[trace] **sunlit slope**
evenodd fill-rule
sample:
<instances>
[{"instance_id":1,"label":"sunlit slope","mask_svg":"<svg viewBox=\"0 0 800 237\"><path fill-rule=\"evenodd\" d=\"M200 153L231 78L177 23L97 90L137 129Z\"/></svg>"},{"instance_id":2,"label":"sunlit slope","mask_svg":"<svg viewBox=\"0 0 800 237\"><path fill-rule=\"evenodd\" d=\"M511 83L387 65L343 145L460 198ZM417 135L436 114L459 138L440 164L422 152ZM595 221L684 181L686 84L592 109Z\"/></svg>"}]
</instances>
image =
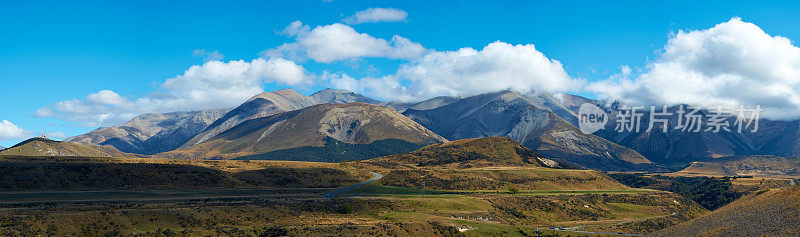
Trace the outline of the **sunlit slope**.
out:
<instances>
[{"instance_id":1,"label":"sunlit slope","mask_svg":"<svg viewBox=\"0 0 800 237\"><path fill-rule=\"evenodd\" d=\"M282 113L262 118L248 120L202 143L186 148L163 154L163 156L181 158L214 158L225 159L266 153L279 150L302 147L323 147L330 139L349 144L369 144L379 141L392 139L417 144L429 144L447 141L445 139L397 112L385 107L360 103L349 103L347 104L321 104L302 109Z\"/></svg>"}]
</instances>

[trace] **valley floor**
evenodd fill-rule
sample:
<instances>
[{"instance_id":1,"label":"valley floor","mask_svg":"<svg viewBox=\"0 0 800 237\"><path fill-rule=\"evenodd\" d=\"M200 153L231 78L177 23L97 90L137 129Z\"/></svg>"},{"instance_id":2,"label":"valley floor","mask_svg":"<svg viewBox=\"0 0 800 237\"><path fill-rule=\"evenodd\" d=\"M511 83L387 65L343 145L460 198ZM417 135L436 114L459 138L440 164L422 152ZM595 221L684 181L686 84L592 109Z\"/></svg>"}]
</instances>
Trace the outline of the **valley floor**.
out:
<instances>
[{"instance_id":1,"label":"valley floor","mask_svg":"<svg viewBox=\"0 0 800 237\"><path fill-rule=\"evenodd\" d=\"M50 183L23 183L9 176L0 179L4 191L0 192L0 235L23 236L90 236L111 235L144 236L317 236L334 234L347 236L379 235L390 236L416 236L420 235L513 236L558 235L584 236L637 235L648 233L701 216L707 211L689 199L667 192L645 189L632 189L604 179L589 171L551 169L547 168L492 167L459 171L433 170L438 181L422 188L415 187L417 181L397 186L387 184L411 179L388 170L375 170L387 176L328 198L326 194L374 177L364 170L356 170L343 164L296 162L223 161L191 161L132 159L34 158L2 157L0 164L5 172L17 172L11 176L41 179L60 171L61 178L50 178ZM161 183L160 189L149 189L145 186L131 186L125 182L137 182L148 177L129 176L143 171L132 163L142 163L160 178L183 180L181 184L154 180L145 181ZM487 180L477 189L431 189L450 180L462 180L465 175ZM540 180L540 186L522 182L514 193L504 189L509 182L518 182L520 178ZM263 182L265 178L275 179L275 171L287 177L283 183ZM92 173L78 172L99 162L107 165ZM186 167L175 169L167 164L200 167L185 173ZM112 184L102 178L114 175ZM218 184L202 184L211 181Z\"/></svg>"},{"instance_id":2,"label":"valley floor","mask_svg":"<svg viewBox=\"0 0 800 237\"><path fill-rule=\"evenodd\" d=\"M568 233L583 235L606 235L610 233L645 233L690 219L704 212L696 206L679 204L688 201L669 193L641 192L603 192L559 194L504 194L500 193L460 194L369 185L335 199L322 198L327 189L309 190L261 190L171 191L167 190L127 192L18 192L4 196L0 204L0 235L135 235L194 236L219 235L256 236L273 232L297 236L336 233L344 235L397 235L401 236L462 234L479 236L496 235L518 236L533 235L538 231L545 234ZM43 198L58 196L53 201Z\"/></svg>"}]
</instances>

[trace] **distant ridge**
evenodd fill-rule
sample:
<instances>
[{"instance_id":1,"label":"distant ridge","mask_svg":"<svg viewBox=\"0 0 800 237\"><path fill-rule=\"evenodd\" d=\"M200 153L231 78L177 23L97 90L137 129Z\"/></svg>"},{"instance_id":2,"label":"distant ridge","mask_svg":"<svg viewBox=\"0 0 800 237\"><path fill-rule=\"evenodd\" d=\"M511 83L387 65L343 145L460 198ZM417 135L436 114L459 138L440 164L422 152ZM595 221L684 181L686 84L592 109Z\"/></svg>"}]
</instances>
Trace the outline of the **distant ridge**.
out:
<instances>
[{"instance_id":1,"label":"distant ridge","mask_svg":"<svg viewBox=\"0 0 800 237\"><path fill-rule=\"evenodd\" d=\"M62 141L56 141L41 137L34 137L19 143L7 149L0 151L0 155L33 156L70 156L93 157L118 157L131 156L111 147L107 147L91 145L84 145Z\"/></svg>"},{"instance_id":2,"label":"distant ridge","mask_svg":"<svg viewBox=\"0 0 800 237\"><path fill-rule=\"evenodd\" d=\"M179 147L226 113L231 109L221 109L219 110L212 110L188 112L176 112L157 114L143 114L119 126L100 128L85 134L68 138L65 141L86 145L101 145L115 148L123 152L141 154L153 154L173 150Z\"/></svg>"},{"instance_id":3,"label":"distant ridge","mask_svg":"<svg viewBox=\"0 0 800 237\"><path fill-rule=\"evenodd\" d=\"M100 128L85 134L68 138L64 140L85 145L102 145L116 148L124 152L148 155L171 151L182 147L186 147L203 142L247 120L264 117L280 113L299 109L318 104L329 103L339 103L362 102L372 104L378 104L382 102L352 92L344 90L325 89L308 96L303 95L291 89L283 89L272 92L265 92L254 96L235 108L189 112L174 112L158 114L143 114L119 126Z\"/></svg>"}]
</instances>

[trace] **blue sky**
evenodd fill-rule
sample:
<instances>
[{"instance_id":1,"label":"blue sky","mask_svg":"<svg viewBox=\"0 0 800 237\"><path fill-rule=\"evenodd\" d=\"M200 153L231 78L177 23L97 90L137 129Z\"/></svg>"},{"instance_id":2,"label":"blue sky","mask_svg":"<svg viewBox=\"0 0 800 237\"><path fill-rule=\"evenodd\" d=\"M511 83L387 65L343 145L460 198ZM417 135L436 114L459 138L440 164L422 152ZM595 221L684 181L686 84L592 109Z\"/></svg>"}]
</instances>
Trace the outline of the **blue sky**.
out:
<instances>
[{"instance_id":1,"label":"blue sky","mask_svg":"<svg viewBox=\"0 0 800 237\"><path fill-rule=\"evenodd\" d=\"M549 59L558 60L571 78L584 80L588 83L605 80L620 73L622 64L646 74L646 65L659 57L659 52L676 32L707 29L736 17L756 25L769 35L800 40L800 3L795 1L765 2L745 1L685 2L635 1L556 1L550 2L528 1L344 1L328 1L108 1L32 2L28 1L6 2L0 12L0 89L0 96L5 102L0 113L0 120L7 120L26 131L25 135L0 141L0 145L8 147L32 135L61 132L68 136L84 133L98 127L54 116L41 118L32 115L36 110L60 101L82 100L88 95L103 90L110 90L133 101L157 91L165 80L181 75L191 66L203 64L204 58L192 54L196 50L217 51L225 56L221 61L240 60L248 61L264 56L260 53L295 40L290 36L279 34L289 24L298 20L311 28L342 22L344 18L369 8L393 8L407 12L407 17L401 21L349 25L356 31L376 38L389 40L397 34L430 50L451 51L466 47L479 50L493 42L499 41L514 45L532 45ZM376 57L364 57L327 63L308 59L294 61L310 74L317 77L326 72L346 74L354 78L373 77L394 74L398 66L410 60ZM264 91L293 87L304 94L332 86L325 81L297 86L278 83L261 83ZM594 97L598 92L576 89L564 91Z\"/></svg>"}]
</instances>

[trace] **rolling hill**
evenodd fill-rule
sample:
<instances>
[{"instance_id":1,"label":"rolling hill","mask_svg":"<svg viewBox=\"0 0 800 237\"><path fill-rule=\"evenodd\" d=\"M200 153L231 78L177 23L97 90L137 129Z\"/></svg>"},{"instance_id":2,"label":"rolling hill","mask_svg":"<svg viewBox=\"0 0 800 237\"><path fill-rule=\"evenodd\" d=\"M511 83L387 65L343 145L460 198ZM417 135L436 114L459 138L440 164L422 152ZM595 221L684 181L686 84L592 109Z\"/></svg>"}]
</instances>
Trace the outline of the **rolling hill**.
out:
<instances>
[{"instance_id":1,"label":"rolling hill","mask_svg":"<svg viewBox=\"0 0 800 237\"><path fill-rule=\"evenodd\" d=\"M412 152L394 155L368 160L362 162L378 166L389 167L401 167L399 166L426 168L471 168L497 166L538 167L561 168L567 166L549 159L523 146L508 138L502 137L488 137L457 140L451 142L429 145Z\"/></svg>"},{"instance_id":2,"label":"rolling hill","mask_svg":"<svg viewBox=\"0 0 800 237\"><path fill-rule=\"evenodd\" d=\"M704 162L721 165L737 175L748 176L800 176L800 157L784 157L776 156L752 155L750 156L738 156L724 157L708 160Z\"/></svg>"},{"instance_id":3,"label":"rolling hill","mask_svg":"<svg viewBox=\"0 0 800 237\"><path fill-rule=\"evenodd\" d=\"M131 156L112 147L89 145L84 145L62 141L56 141L40 137L34 137L19 143L7 149L0 151L0 155L27 156L71 156L94 157L116 157Z\"/></svg>"},{"instance_id":4,"label":"rolling hill","mask_svg":"<svg viewBox=\"0 0 800 237\"><path fill-rule=\"evenodd\" d=\"M160 155L166 157L227 159L245 156L257 155L287 149L305 147L323 147L333 140L350 144L370 144L381 141L394 140L417 144L428 144L448 141L399 113L391 109L385 107L356 102L345 104L322 104L256 119L251 119L223 132L216 136L202 143L166 153ZM258 159L269 159L269 157L261 157ZM406 151L396 151L395 154Z\"/></svg>"},{"instance_id":5,"label":"rolling hill","mask_svg":"<svg viewBox=\"0 0 800 237\"><path fill-rule=\"evenodd\" d=\"M350 166L360 170L381 170L386 175L379 182L384 185L414 188L423 187L438 190L483 191L503 191L512 186L529 191L580 190L631 190L629 188L606 175L594 170L579 170L545 157L529 149L506 137L487 137L481 138L463 139L445 143L429 145L412 152L388 156L362 161L345 163L345 167Z\"/></svg>"},{"instance_id":6,"label":"rolling hill","mask_svg":"<svg viewBox=\"0 0 800 237\"><path fill-rule=\"evenodd\" d=\"M431 130L450 140L499 136L508 137L519 143L548 157L571 162L584 167L605 170L657 170L650 161L635 151L608 141L600 137L581 133L578 128L563 119L551 110L569 114L565 107L555 104L554 100L548 100L546 96L534 101L512 91L483 94L464 98L446 105L427 110L407 109L403 114Z\"/></svg>"},{"instance_id":7,"label":"rolling hill","mask_svg":"<svg viewBox=\"0 0 800 237\"><path fill-rule=\"evenodd\" d=\"M790 187L766 191L761 191L744 197L706 215L653 233L648 236L795 236L800 234L800 189L797 185Z\"/></svg>"},{"instance_id":8,"label":"rolling hill","mask_svg":"<svg viewBox=\"0 0 800 237\"><path fill-rule=\"evenodd\" d=\"M686 175L692 175L715 176L736 176L736 174L727 168L723 165L718 163L702 162L692 162L689 166L675 173Z\"/></svg>"}]
</instances>

